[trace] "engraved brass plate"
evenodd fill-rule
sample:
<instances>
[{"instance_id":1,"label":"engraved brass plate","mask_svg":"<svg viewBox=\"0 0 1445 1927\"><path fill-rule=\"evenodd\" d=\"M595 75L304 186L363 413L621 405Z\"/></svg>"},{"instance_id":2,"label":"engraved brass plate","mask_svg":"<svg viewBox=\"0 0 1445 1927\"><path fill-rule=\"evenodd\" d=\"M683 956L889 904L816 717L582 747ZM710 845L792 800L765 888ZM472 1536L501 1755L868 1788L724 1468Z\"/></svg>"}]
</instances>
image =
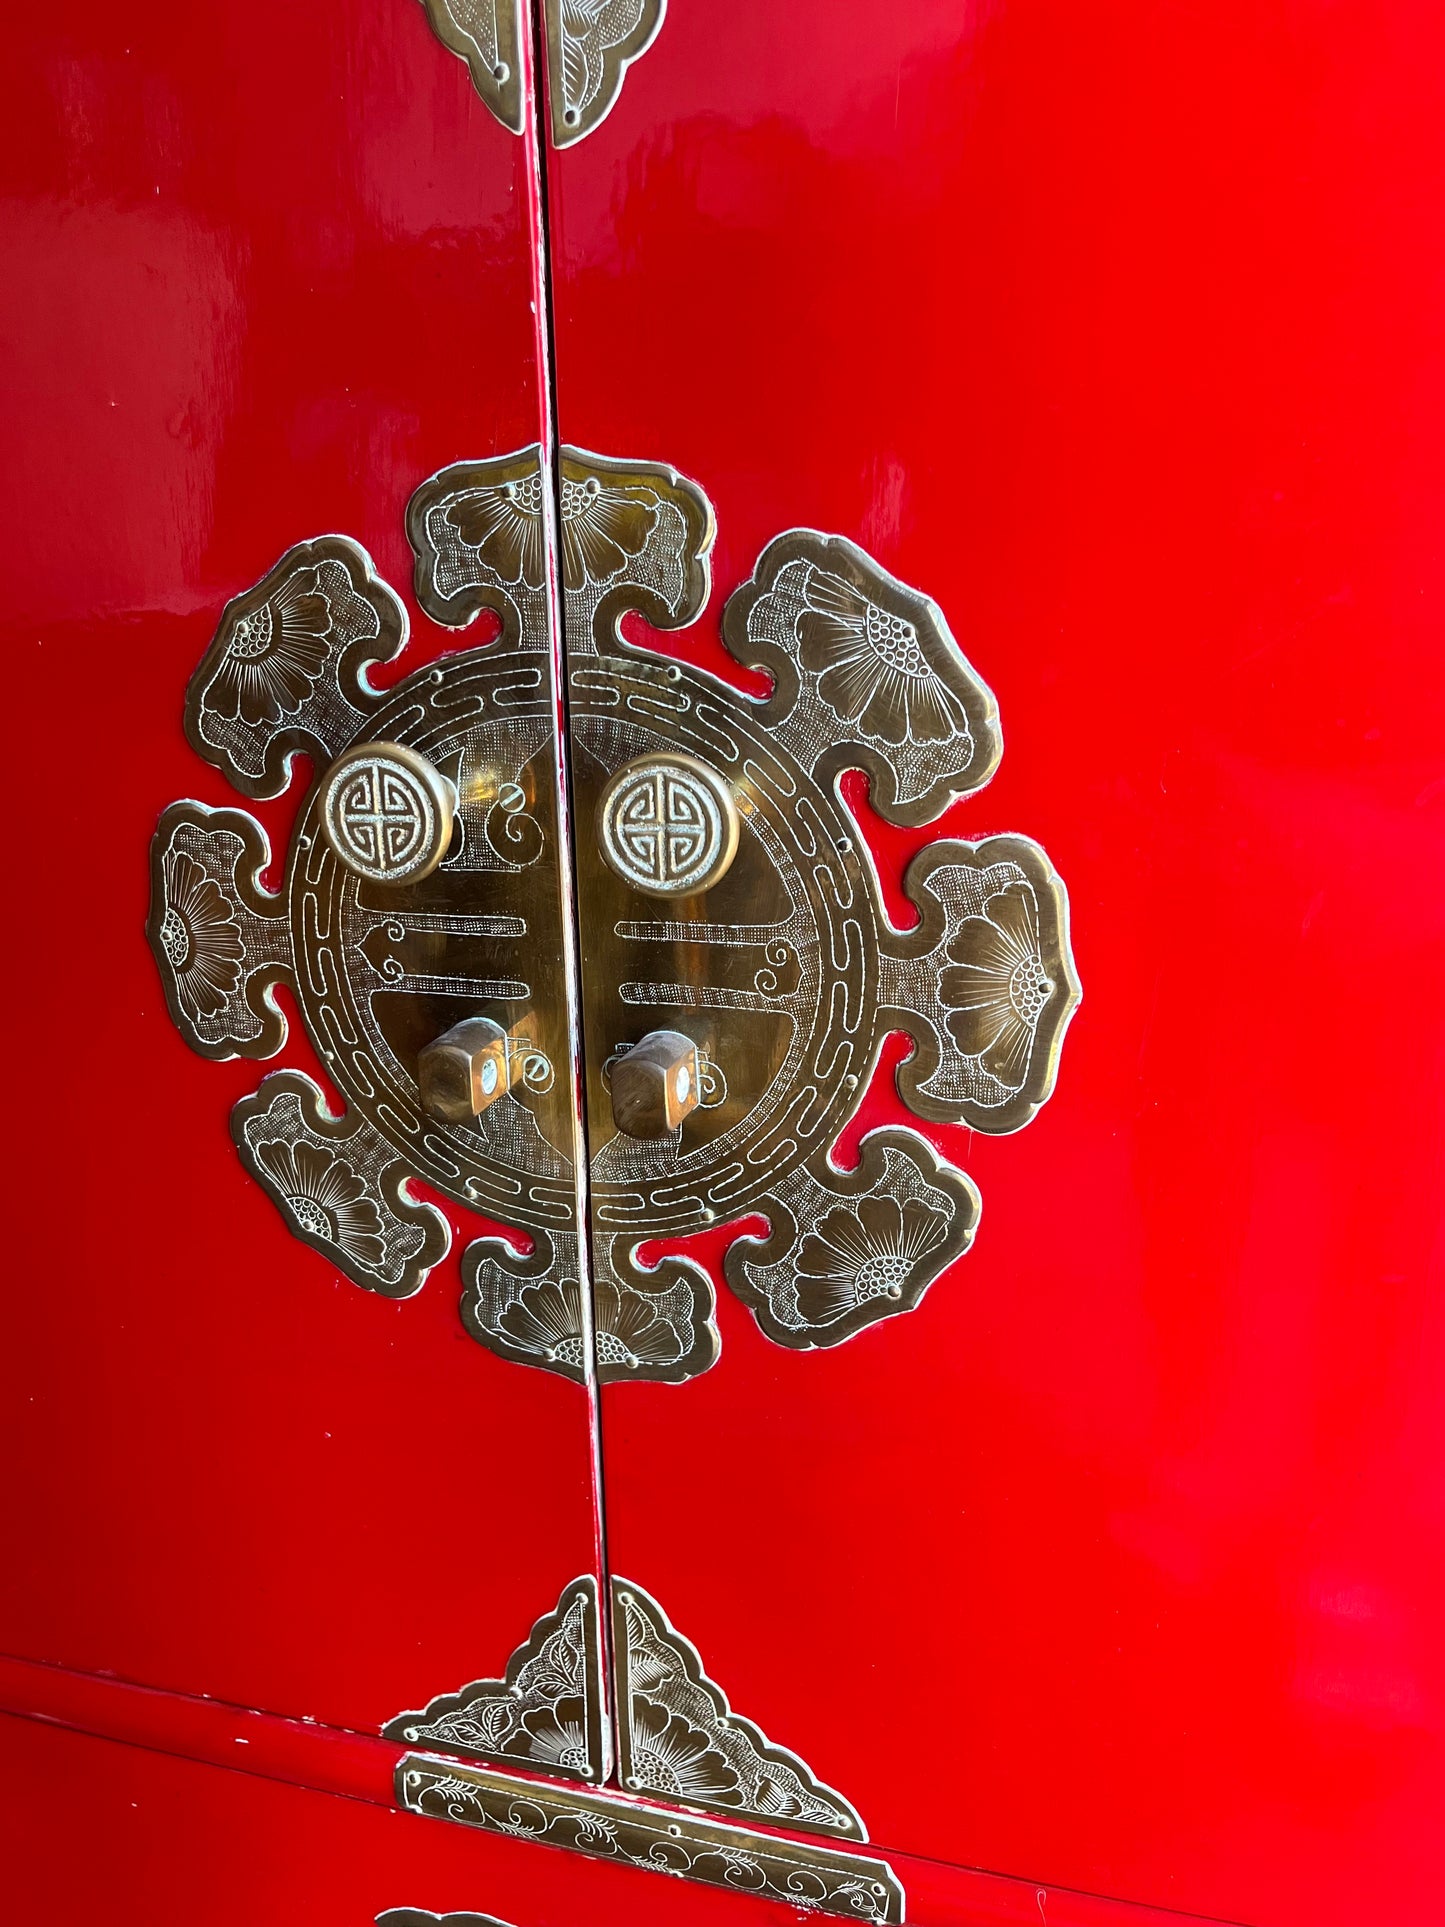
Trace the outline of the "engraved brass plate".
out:
<instances>
[{"instance_id":1,"label":"engraved brass plate","mask_svg":"<svg viewBox=\"0 0 1445 1927\"><path fill-rule=\"evenodd\" d=\"M752 1722L733 1712L721 1688L706 1676L698 1650L671 1625L659 1603L633 1582L616 1576L612 1582L612 1652L615 1675L619 1778L629 1791L683 1802L731 1818L860 1840L868 1838L860 1818L848 1800L818 1781L800 1756L769 1741Z\"/></svg>"},{"instance_id":2,"label":"engraved brass plate","mask_svg":"<svg viewBox=\"0 0 1445 1927\"><path fill-rule=\"evenodd\" d=\"M321 772L297 815L279 895L261 885L271 846L262 824L245 812L179 802L164 812L153 843L150 935L173 1018L190 1045L207 1057L273 1057L287 1042L276 988L291 990L317 1054L346 1103L336 1116L315 1081L299 1070L280 1071L236 1107L231 1128L243 1161L293 1230L360 1286L393 1297L413 1293L449 1247L446 1219L409 1195L415 1178L533 1238L530 1260L494 1239L498 1267L565 1264L577 1245L578 1129L569 1078L572 1046L564 963L566 902L560 857L552 641L541 591L540 549L439 606L443 621L459 627L489 608L502 617L503 637L374 692L365 670L397 655L408 638L405 611L356 543L332 536L292 548L263 580L228 606L186 698L190 742L248 797L274 797L287 787L299 751ZM477 1114L438 1119L421 1102L420 1054L460 1023L481 1017L507 1036L508 1091ZM520 491L524 513L540 524L538 452L529 449L490 468L498 492ZM579 1318L577 1344L552 1362L584 1377ZM431 512L425 485L410 509L418 540Z\"/></svg>"},{"instance_id":3,"label":"engraved brass plate","mask_svg":"<svg viewBox=\"0 0 1445 1927\"><path fill-rule=\"evenodd\" d=\"M477 94L502 125L518 135L524 131L526 116L521 67L521 43L524 30L522 12L523 0L423 0L434 32L443 45L466 62Z\"/></svg>"},{"instance_id":4,"label":"engraved brass plate","mask_svg":"<svg viewBox=\"0 0 1445 1927\"><path fill-rule=\"evenodd\" d=\"M558 148L573 144L594 130L614 107L628 67L651 46L662 25L667 0L560 0L544 0L544 12L552 141Z\"/></svg>"},{"instance_id":5,"label":"engraved brass plate","mask_svg":"<svg viewBox=\"0 0 1445 1927\"><path fill-rule=\"evenodd\" d=\"M426 1914L422 1908L387 1908L384 1914L376 1914L376 1927L507 1927L507 1921L499 1921L496 1914Z\"/></svg>"},{"instance_id":6,"label":"engraved brass plate","mask_svg":"<svg viewBox=\"0 0 1445 1927\"><path fill-rule=\"evenodd\" d=\"M611 1770L610 1739L602 1680L602 1655L595 1580L585 1575L566 1588L556 1609L536 1623L527 1641L510 1656L503 1678L480 1680L433 1699L423 1710L401 1713L383 1728L384 1737L414 1745L423 1744L501 1765L515 1764L552 1776L599 1784Z\"/></svg>"},{"instance_id":7,"label":"engraved brass plate","mask_svg":"<svg viewBox=\"0 0 1445 1927\"><path fill-rule=\"evenodd\" d=\"M336 759L322 780L318 800L319 829L334 857L364 882L388 886L421 880L432 873L447 853L453 832L456 796L451 784L422 756L401 744L369 743L352 746Z\"/></svg>"},{"instance_id":8,"label":"engraved brass plate","mask_svg":"<svg viewBox=\"0 0 1445 1927\"><path fill-rule=\"evenodd\" d=\"M662 24L666 0L545 0L543 11L551 137L557 148L573 145L597 127L617 103L627 68L651 46ZM524 25L521 0L422 0L438 40L467 64L476 92L500 123L515 133L524 131L526 114L520 63Z\"/></svg>"},{"instance_id":9,"label":"engraved brass plate","mask_svg":"<svg viewBox=\"0 0 1445 1927\"><path fill-rule=\"evenodd\" d=\"M387 1910L375 1917L375 1927L509 1927L495 1916L471 1912L454 1912L442 1915L417 1909L403 1907Z\"/></svg>"},{"instance_id":10,"label":"engraved brass plate","mask_svg":"<svg viewBox=\"0 0 1445 1927\"><path fill-rule=\"evenodd\" d=\"M597 807L596 836L603 857L624 884L643 893L664 898L693 896L712 888L724 877L736 854L740 830L737 803L727 782L696 758L668 751L635 759L614 773L604 788Z\"/></svg>"},{"instance_id":11,"label":"engraved brass plate","mask_svg":"<svg viewBox=\"0 0 1445 1927\"><path fill-rule=\"evenodd\" d=\"M591 1857L784 1902L795 1908L877 1923L903 1923L905 1894L890 1865L876 1857L805 1843L611 1796L550 1786L411 1752L395 1768L395 1791L399 1804L414 1813L583 1853Z\"/></svg>"},{"instance_id":12,"label":"engraved brass plate","mask_svg":"<svg viewBox=\"0 0 1445 1927\"><path fill-rule=\"evenodd\" d=\"M767 670L774 687L762 700L622 637L620 616L633 609L661 631L693 622L708 602L713 513L699 489L670 470L572 455L575 533L564 604L577 821L602 826L576 852L597 1293L615 1287L620 1314L634 1321L651 1302L633 1254L638 1243L760 1213L769 1234L734 1241L725 1276L772 1340L797 1349L832 1345L907 1309L972 1241L980 1206L975 1188L916 1132L894 1127L869 1134L856 1172L840 1173L830 1154L861 1099L889 1031L907 1031L915 1048L898 1073L899 1094L917 1116L999 1134L1024 1126L1052 1092L1063 1031L1080 997L1069 950L1067 897L1043 850L1023 837L936 841L915 858L904 881L920 921L906 933L890 925L867 846L836 785L850 767L868 772L873 806L890 822L920 826L989 780L1002 752L994 698L960 652L939 609L843 538L798 530L773 542L724 612L723 638L739 662ZM634 877L608 844L609 802L629 773L666 764L703 767L731 792L740 831L731 862L665 901L642 865ZM639 1140L614 1127L607 1082L620 1054L658 1028L686 1035L707 1067L705 1095L668 1139ZM716 1352L712 1320L675 1330L675 1365L658 1336L608 1352L603 1311L599 1376L677 1377L704 1369ZM643 816L639 846L662 835L667 813L657 801ZM588 529L611 537L610 550L583 540Z\"/></svg>"},{"instance_id":13,"label":"engraved brass plate","mask_svg":"<svg viewBox=\"0 0 1445 1927\"><path fill-rule=\"evenodd\" d=\"M480 1237L462 1254L462 1321L497 1353L580 1379L685 1381L718 1357L710 1277L686 1255L641 1268L637 1245L758 1214L769 1228L728 1247L724 1275L771 1340L798 1349L833 1345L916 1305L975 1235L977 1190L915 1130L873 1130L852 1172L831 1159L893 1030L912 1038L896 1087L917 1117L1002 1134L1026 1125L1053 1090L1062 1036L1078 1000L1064 887L1038 844L1013 834L927 844L903 878L919 920L906 932L890 924L868 848L837 787L844 770L863 768L883 818L920 826L988 780L1001 754L995 704L934 605L841 537L796 530L771 544L723 614L727 647L773 679L762 699L623 637L626 614L666 633L696 621L709 600L713 515L702 491L667 468L562 451L558 535L569 692L593 1278L585 1284L566 958L571 909L559 820L553 641L548 614L543 472L536 449L446 469L419 487L407 510L418 603L433 621L458 630L488 610L501 620L498 640L442 657L377 695L365 673L406 643L403 607L355 544L335 536L300 545L226 611L186 699L190 741L249 797L278 795L303 751L321 771L298 815L279 896L262 886L270 841L250 814L179 802L165 812L153 843L151 937L173 1019L203 1056L272 1057L287 1037L275 990L288 987L347 1110L339 1117L299 1069L269 1077L232 1119L240 1155L293 1230L363 1287L396 1297L415 1290L448 1247L447 1223L408 1191L414 1178L528 1236L531 1250ZM432 1061L445 1038L490 1037L497 1074L478 1099L438 1094ZM681 1082L652 1107L638 1100L641 1058L612 1083L644 1038Z\"/></svg>"},{"instance_id":14,"label":"engraved brass plate","mask_svg":"<svg viewBox=\"0 0 1445 1927\"><path fill-rule=\"evenodd\" d=\"M611 1578L611 1650L618 1778L626 1790L737 1820L861 1841L868 1838L860 1817L844 1797L821 1783L798 1754L769 1740L756 1725L732 1709L722 1689L706 1676L698 1650L670 1624L660 1604L633 1581ZM602 1652L595 1581L585 1574L566 1588L556 1609L537 1622L527 1642L510 1655L503 1678L481 1680L432 1699L423 1710L400 1713L384 1727L382 1736L502 1767L519 1767L551 1777L599 1784L610 1772L610 1735L602 1685Z\"/></svg>"}]
</instances>

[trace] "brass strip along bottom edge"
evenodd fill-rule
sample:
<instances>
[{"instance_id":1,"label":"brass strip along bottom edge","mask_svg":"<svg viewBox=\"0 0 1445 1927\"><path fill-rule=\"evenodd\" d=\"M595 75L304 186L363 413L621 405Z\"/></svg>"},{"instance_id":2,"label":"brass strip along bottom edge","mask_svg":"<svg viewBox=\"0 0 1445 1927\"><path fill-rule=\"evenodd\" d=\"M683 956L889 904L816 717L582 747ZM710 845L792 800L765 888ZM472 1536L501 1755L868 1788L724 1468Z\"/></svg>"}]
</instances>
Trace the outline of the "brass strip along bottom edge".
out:
<instances>
[{"instance_id":1,"label":"brass strip along bottom edge","mask_svg":"<svg viewBox=\"0 0 1445 1927\"><path fill-rule=\"evenodd\" d=\"M892 1868L883 1860L788 1839L573 1788L554 1788L423 1754L409 1753L395 1767L397 1802L410 1812L578 1852L597 1858L757 1896L848 1919L901 1926L905 1919L905 1893Z\"/></svg>"}]
</instances>

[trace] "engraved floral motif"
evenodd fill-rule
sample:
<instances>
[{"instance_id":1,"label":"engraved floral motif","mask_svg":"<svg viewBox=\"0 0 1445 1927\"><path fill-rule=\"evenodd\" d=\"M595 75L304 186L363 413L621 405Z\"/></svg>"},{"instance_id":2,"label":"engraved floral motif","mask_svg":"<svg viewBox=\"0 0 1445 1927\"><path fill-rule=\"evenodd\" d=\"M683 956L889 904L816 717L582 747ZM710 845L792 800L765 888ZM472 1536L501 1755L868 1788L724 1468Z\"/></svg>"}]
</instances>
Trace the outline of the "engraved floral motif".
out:
<instances>
[{"instance_id":1,"label":"engraved floral motif","mask_svg":"<svg viewBox=\"0 0 1445 1927\"><path fill-rule=\"evenodd\" d=\"M950 1216L915 1197L901 1200L887 1194L863 1197L851 1210L840 1206L827 1213L801 1242L796 1259L798 1312L808 1324L826 1326L873 1299L901 1300L922 1273L931 1278L937 1267L931 1256L945 1242L950 1226Z\"/></svg>"},{"instance_id":2,"label":"engraved floral motif","mask_svg":"<svg viewBox=\"0 0 1445 1927\"><path fill-rule=\"evenodd\" d=\"M808 574L797 630L803 664L817 675L817 690L841 722L855 725L867 736L890 745L948 742L969 736L966 712L926 660L915 624L873 602L855 585L830 572L814 568Z\"/></svg>"},{"instance_id":3,"label":"engraved floral motif","mask_svg":"<svg viewBox=\"0 0 1445 1927\"><path fill-rule=\"evenodd\" d=\"M947 1027L964 1055L978 1058L990 1074L1011 1089L1023 1084L1042 1013L1054 991L1043 955L1037 897L1029 881L1020 878L988 897L979 913L963 918L945 951L950 963L940 975L940 994L949 1008Z\"/></svg>"},{"instance_id":4,"label":"engraved floral motif","mask_svg":"<svg viewBox=\"0 0 1445 1927\"><path fill-rule=\"evenodd\" d=\"M151 899L146 929L172 1018L190 1047L211 1059L272 1056L285 1039L287 1022L271 995L274 986L291 978L291 937L281 903L258 883L270 855L270 845L260 824L244 813L187 802L172 805L161 817L150 849Z\"/></svg>"},{"instance_id":5,"label":"engraved floral motif","mask_svg":"<svg viewBox=\"0 0 1445 1927\"><path fill-rule=\"evenodd\" d=\"M473 489L457 496L445 509L445 518L465 546L475 551L479 561L503 583L537 590L543 585L545 564L541 477L538 472L490 486Z\"/></svg>"},{"instance_id":6,"label":"engraved floral motif","mask_svg":"<svg viewBox=\"0 0 1445 1927\"><path fill-rule=\"evenodd\" d=\"M297 713L323 673L329 654L333 611L314 567L291 573L269 599L242 610L233 623L224 652L207 690L208 705L221 717L251 724L274 723Z\"/></svg>"},{"instance_id":7,"label":"engraved floral motif","mask_svg":"<svg viewBox=\"0 0 1445 1927\"><path fill-rule=\"evenodd\" d=\"M422 1742L496 1762L524 1762L552 1774L583 1781L602 1779L608 1750L603 1704L595 1580L586 1575L566 1588L556 1610L536 1622L526 1642L509 1657L504 1678L476 1680L457 1693L435 1697L423 1711L398 1714L383 1730L387 1738Z\"/></svg>"},{"instance_id":8,"label":"engraved floral motif","mask_svg":"<svg viewBox=\"0 0 1445 1927\"><path fill-rule=\"evenodd\" d=\"M842 1796L820 1783L797 1755L769 1741L752 1723L732 1710L723 1691L705 1675L697 1649L671 1626L661 1606L633 1582L614 1577L612 1625L617 1685L619 1761L624 1785L633 1791L660 1794L738 1817L748 1817L862 1839L867 1837L857 1813Z\"/></svg>"},{"instance_id":9,"label":"engraved floral motif","mask_svg":"<svg viewBox=\"0 0 1445 1927\"><path fill-rule=\"evenodd\" d=\"M526 1288L498 1319L498 1326L515 1345L537 1353L549 1363L571 1365L580 1373L585 1369L582 1293L576 1278L548 1279ZM623 1295L609 1278L598 1276L594 1291L594 1331L598 1363L633 1371L641 1365L663 1363L677 1356L677 1335L648 1299L636 1291Z\"/></svg>"},{"instance_id":10,"label":"engraved floral motif","mask_svg":"<svg viewBox=\"0 0 1445 1927\"><path fill-rule=\"evenodd\" d=\"M561 523L564 584L570 592L611 580L642 552L657 523L657 503L636 494L605 486L596 474L578 478L564 472L561 499Z\"/></svg>"},{"instance_id":11,"label":"engraved floral motif","mask_svg":"<svg viewBox=\"0 0 1445 1927\"><path fill-rule=\"evenodd\" d=\"M385 1246L380 1212L362 1177L344 1159L331 1155L323 1146L302 1140L290 1143L277 1140L256 1144L253 1157L304 1231L334 1245L348 1260L370 1269L379 1269L385 1260Z\"/></svg>"},{"instance_id":12,"label":"engraved floral motif","mask_svg":"<svg viewBox=\"0 0 1445 1927\"><path fill-rule=\"evenodd\" d=\"M667 1259L655 1272L639 1272L622 1240L603 1238L594 1244L592 1281L593 1331L597 1376L601 1383L636 1377L677 1382L694 1376L716 1360L718 1345L711 1280L701 1267L684 1258ZM544 1366L580 1382L588 1377L582 1290L577 1278L577 1241L572 1234L537 1233L532 1255L520 1259L499 1239L478 1240L464 1253L462 1318L471 1335L501 1355Z\"/></svg>"},{"instance_id":13,"label":"engraved floral motif","mask_svg":"<svg viewBox=\"0 0 1445 1927\"><path fill-rule=\"evenodd\" d=\"M593 1277L581 1268L571 1163L580 1146L548 1025L568 1014L537 998L534 959L557 953L565 904L522 875L552 847L556 736L547 548L552 469L535 447L443 469L415 490L407 511L418 603L435 620L460 629L485 609L502 620L499 641L449 656L382 694L366 674L404 646L406 611L355 542L334 535L299 544L227 607L186 697L191 742L249 796L280 794L302 753L323 769L391 731L444 747L460 801L458 834L429 901L352 902L316 834L319 785L295 830L284 898L261 884L270 849L254 818L174 804L153 842L150 935L172 1016L192 1047L210 1057L271 1055L286 1036L276 986L289 984L349 1111L336 1118L307 1079L240 1108L232 1127L243 1157L297 1233L365 1288L400 1297L417 1288L446 1243L441 1218L408 1195L413 1175L533 1239L527 1257L495 1236L474 1241L463 1258L462 1322L482 1345L577 1380L681 1382L709 1368L719 1349L709 1274L675 1252L650 1271L635 1258L642 1241L761 1216L769 1235L731 1238L724 1272L769 1339L797 1349L835 1345L915 1305L972 1240L978 1192L913 1133L871 1133L856 1174L830 1161L888 1029L908 1032L915 1047L894 1073L901 1100L918 1116L999 1133L1024 1125L1052 1092L1062 1034L1080 995L1069 957L1067 895L1042 850L1019 837L928 844L903 882L921 912L916 927L891 927L867 853L837 789L842 771L865 771L871 807L894 824L921 825L988 780L1002 749L995 703L932 603L843 537L797 528L771 542L724 612L723 638L738 661L769 674L770 693L749 698L622 629L628 614L661 631L685 628L708 606L715 521L703 491L665 466L556 450L573 779L583 800L656 739L700 760L746 802L735 901L625 920L580 863L586 1035L629 1039L653 1007L689 1009L710 1111L660 1167L657 1148L592 1136ZM441 1141L422 1119L411 1063L428 1013L405 997L533 999L520 1081L470 1131ZM544 0L600 46L627 47L637 0ZM491 0L439 0L432 13L474 20L473 51L494 46ZM480 870L507 906L482 908L471 892Z\"/></svg>"},{"instance_id":14,"label":"engraved floral motif","mask_svg":"<svg viewBox=\"0 0 1445 1927\"><path fill-rule=\"evenodd\" d=\"M738 1777L722 1754L711 1745L710 1736L686 1718L643 1696L633 1700L631 1711L631 1785L682 1799L710 1803L738 1800Z\"/></svg>"},{"instance_id":15,"label":"engraved floral motif","mask_svg":"<svg viewBox=\"0 0 1445 1927\"><path fill-rule=\"evenodd\" d=\"M267 1077L255 1095L241 1099L231 1112L231 1133L244 1165L262 1186L294 1233L321 1252L360 1287L399 1299L415 1292L450 1245L450 1227L434 1207L413 1201L404 1191L410 1173L367 1119L354 1109L339 1119L327 1109L320 1087L302 1073L284 1070Z\"/></svg>"},{"instance_id":16,"label":"engraved floral motif","mask_svg":"<svg viewBox=\"0 0 1445 1927\"><path fill-rule=\"evenodd\" d=\"M586 1775L589 1768L589 1754L585 1706L579 1697L558 1698L554 1704L537 1708L523 1715L520 1724L528 1739L527 1756L541 1767Z\"/></svg>"},{"instance_id":17,"label":"engraved floral motif","mask_svg":"<svg viewBox=\"0 0 1445 1927\"><path fill-rule=\"evenodd\" d=\"M278 796L288 785L293 757L301 751L324 765L352 740L379 698L366 681L366 666L392 658L406 641L406 612L390 588L377 576L365 551L346 537L332 535L292 545L265 577L227 604L211 642L190 681L186 699L186 730L193 747L249 797Z\"/></svg>"},{"instance_id":18,"label":"engraved floral motif","mask_svg":"<svg viewBox=\"0 0 1445 1927\"><path fill-rule=\"evenodd\" d=\"M942 612L929 597L899 580L845 537L795 529L775 539L760 556L751 580L731 596L724 612L724 641L740 661L769 670L777 684L762 713L766 726L814 776L829 777L849 767L862 767L870 777L870 805L891 822L917 826L933 820L954 799L986 784L998 763L1002 745L994 696L963 654Z\"/></svg>"},{"instance_id":19,"label":"engraved floral motif","mask_svg":"<svg viewBox=\"0 0 1445 1927\"><path fill-rule=\"evenodd\" d=\"M223 1009L238 988L245 949L236 914L216 883L193 858L172 847L163 858L164 908L156 938L173 974L177 995L190 1016L214 1017Z\"/></svg>"}]
</instances>

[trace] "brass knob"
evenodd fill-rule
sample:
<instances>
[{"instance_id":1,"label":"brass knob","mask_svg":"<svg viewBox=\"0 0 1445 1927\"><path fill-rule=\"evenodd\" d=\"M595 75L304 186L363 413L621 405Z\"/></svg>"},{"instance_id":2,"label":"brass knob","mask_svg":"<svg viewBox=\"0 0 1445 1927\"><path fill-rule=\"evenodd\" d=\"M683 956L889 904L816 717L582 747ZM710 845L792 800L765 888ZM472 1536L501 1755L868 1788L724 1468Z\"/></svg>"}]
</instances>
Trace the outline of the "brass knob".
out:
<instances>
[{"instance_id":1,"label":"brass knob","mask_svg":"<svg viewBox=\"0 0 1445 1927\"><path fill-rule=\"evenodd\" d=\"M652 1032L613 1063L611 1073L611 1100L614 1122L620 1131L634 1138L653 1139L671 1135L696 1106L699 1099L699 1066L696 1046L682 1033L667 1030Z\"/></svg>"},{"instance_id":2,"label":"brass knob","mask_svg":"<svg viewBox=\"0 0 1445 1927\"><path fill-rule=\"evenodd\" d=\"M320 829L325 842L340 863L367 882L391 885L416 881L430 874L443 859L451 839L456 798L452 784L417 751L398 743L374 742L350 747L332 764L320 786L318 800Z\"/></svg>"},{"instance_id":3,"label":"brass knob","mask_svg":"<svg viewBox=\"0 0 1445 1927\"><path fill-rule=\"evenodd\" d=\"M424 1109L432 1116L447 1124L468 1123L510 1089L508 1035L498 1024L482 1016L462 1021L422 1049L418 1059L418 1084Z\"/></svg>"},{"instance_id":4,"label":"brass knob","mask_svg":"<svg viewBox=\"0 0 1445 1927\"><path fill-rule=\"evenodd\" d=\"M659 752L631 760L612 775L598 802L596 826L601 853L615 873L635 889L649 895L677 897L700 893L718 882L730 867L739 844L740 819L730 785L704 762L683 753Z\"/></svg>"}]
</instances>

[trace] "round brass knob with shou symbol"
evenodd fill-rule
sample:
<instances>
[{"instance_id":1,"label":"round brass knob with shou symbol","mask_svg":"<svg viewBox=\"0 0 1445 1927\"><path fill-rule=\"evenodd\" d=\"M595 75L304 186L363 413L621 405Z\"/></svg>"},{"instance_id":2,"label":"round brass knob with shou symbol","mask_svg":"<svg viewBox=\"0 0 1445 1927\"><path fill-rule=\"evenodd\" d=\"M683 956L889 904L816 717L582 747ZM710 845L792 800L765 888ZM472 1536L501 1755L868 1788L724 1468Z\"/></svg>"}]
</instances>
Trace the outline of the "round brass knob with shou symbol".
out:
<instances>
[{"instance_id":1,"label":"round brass knob with shou symbol","mask_svg":"<svg viewBox=\"0 0 1445 1927\"><path fill-rule=\"evenodd\" d=\"M722 879L733 862L739 843L739 815L731 787L724 778L698 758L682 753L657 752L632 759L612 775L599 800L596 813L598 844L609 866L623 881L644 894L671 898L700 894Z\"/></svg>"},{"instance_id":2,"label":"round brass knob with shou symbol","mask_svg":"<svg viewBox=\"0 0 1445 1927\"><path fill-rule=\"evenodd\" d=\"M405 745L393 742L370 742L351 747L335 760L323 779L319 796L319 819L322 836L338 861L364 881L393 886L423 879L438 867L451 841L456 801L454 786L422 755Z\"/></svg>"}]
</instances>

